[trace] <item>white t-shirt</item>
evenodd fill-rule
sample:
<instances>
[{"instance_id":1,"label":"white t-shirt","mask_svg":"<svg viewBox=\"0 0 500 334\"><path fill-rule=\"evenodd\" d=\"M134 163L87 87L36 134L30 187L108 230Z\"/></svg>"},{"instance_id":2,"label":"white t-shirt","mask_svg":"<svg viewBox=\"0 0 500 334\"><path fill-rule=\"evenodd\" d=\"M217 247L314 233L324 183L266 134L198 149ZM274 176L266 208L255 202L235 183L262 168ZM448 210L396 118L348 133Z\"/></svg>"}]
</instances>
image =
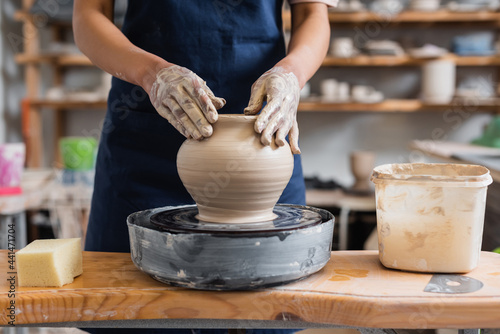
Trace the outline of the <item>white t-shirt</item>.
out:
<instances>
[{"instance_id":1,"label":"white t-shirt","mask_svg":"<svg viewBox=\"0 0 500 334\"><path fill-rule=\"evenodd\" d=\"M327 6L332 7L336 7L338 3L339 0L288 0L288 3L291 5L299 3L310 2L316 2L325 3Z\"/></svg>"}]
</instances>

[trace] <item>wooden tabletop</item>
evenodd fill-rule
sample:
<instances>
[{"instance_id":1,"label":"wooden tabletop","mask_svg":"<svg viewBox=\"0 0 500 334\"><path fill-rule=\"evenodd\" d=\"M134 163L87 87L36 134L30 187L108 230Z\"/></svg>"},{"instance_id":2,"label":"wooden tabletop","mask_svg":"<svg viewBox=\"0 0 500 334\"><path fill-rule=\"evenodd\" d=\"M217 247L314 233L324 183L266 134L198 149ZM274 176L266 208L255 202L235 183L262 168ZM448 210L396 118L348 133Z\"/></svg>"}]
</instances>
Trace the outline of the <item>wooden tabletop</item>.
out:
<instances>
[{"instance_id":1,"label":"wooden tabletop","mask_svg":"<svg viewBox=\"0 0 500 334\"><path fill-rule=\"evenodd\" d=\"M324 269L304 280L279 287L254 291L216 292L192 290L174 287L158 282L136 269L127 253L84 252L84 272L72 283L59 288L15 288L16 325L35 323L138 319L229 319L254 320L291 320L350 326L384 328L500 328L500 254L483 252L479 267L467 275L484 283L483 288L475 292L462 294L429 293L423 291L432 275L403 272L386 269L380 265L376 251L340 251L332 253L332 258ZM0 309L5 310L13 299L9 296L7 251L0 251ZM6 325L9 320L3 310L0 314L0 325Z\"/></svg>"}]
</instances>

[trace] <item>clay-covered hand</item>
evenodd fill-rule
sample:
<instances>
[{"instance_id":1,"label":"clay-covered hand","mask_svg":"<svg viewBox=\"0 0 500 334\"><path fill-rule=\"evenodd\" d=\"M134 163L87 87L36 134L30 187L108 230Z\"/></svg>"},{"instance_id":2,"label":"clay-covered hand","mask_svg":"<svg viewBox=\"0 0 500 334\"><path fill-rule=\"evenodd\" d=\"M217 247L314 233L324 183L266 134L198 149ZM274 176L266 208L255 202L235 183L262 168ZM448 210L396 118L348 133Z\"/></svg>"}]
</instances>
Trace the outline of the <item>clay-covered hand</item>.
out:
<instances>
[{"instance_id":1,"label":"clay-covered hand","mask_svg":"<svg viewBox=\"0 0 500 334\"><path fill-rule=\"evenodd\" d=\"M160 115L168 120L177 130L187 138L193 138L199 140L212 135L213 131L211 124L217 121L218 115L217 110L223 107L226 102L223 98L217 98L203 80L193 72L186 68L176 65L159 70L157 74L149 95L152 103L155 108Z\"/></svg>"},{"instance_id":2,"label":"clay-covered hand","mask_svg":"<svg viewBox=\"0 0 500 334\"><path fill-rule=\"evenodd\" d=\"M265 145L270 145L275 134L275 143L279 146L285 145L286 136L289 135L289 140L291 149L294 154L300 154L300 150L298 144L298 138L299 132L296 118L297 108L299 102L300 90L298 79L293 73L287 71L281 67L275 67L262 75L252 86L251 95L248 107L244 109L245 114L256 114L262 109L255 123L255 131L261 134L261 142ZM262 110L264 100L268 102Z\"/></svg>"}]
</instances>

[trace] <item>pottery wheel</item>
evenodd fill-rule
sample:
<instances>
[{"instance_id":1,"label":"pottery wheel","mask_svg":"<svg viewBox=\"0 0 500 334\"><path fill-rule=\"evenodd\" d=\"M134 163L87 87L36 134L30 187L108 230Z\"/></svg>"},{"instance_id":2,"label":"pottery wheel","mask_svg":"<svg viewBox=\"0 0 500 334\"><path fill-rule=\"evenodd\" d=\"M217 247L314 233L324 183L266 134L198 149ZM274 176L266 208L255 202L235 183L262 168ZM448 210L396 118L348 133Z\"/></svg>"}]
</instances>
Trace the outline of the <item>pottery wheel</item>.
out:
<instances>
[{"instance_id":1,"label":"pottery wheel","mask_svg":"<svg viewBox=\"0 0 500 334\"><path fill-rule=\"evenodd\" d=\"M273 211L278 217L271 221L239 224L215 223L205 222L196 218L198 211L195 205L188 207L184 207L162 211L151 216L149 221L162 230L172 232L212 233L216 234L225 233L244 234L253 232L254 233L272 231L281 231L293 229L304 228L313 224L318 224L322 222L321 214L304 208L276 206Z\"/></svg>"},{"instance_id":2,"label":"pottery wheel","mask_svg":"<svg viewBox=\"0 0 500 334\"><path fill-rule=\"evenodd\" d=\"M286 205L277 205L273 211L278 217L272 221L240 224L222 224L199 221L196 217L198 211L195 204L177 207L166 207L138 212L129 216L127 221L130 236L132 259L137 267L159 281L173 285L198 289L217 290L245 290L273 286L290 282L304 278L320 270L330 258L334 219L330 213L324 210L304 206Z\"/></svg>"}]
</instances>

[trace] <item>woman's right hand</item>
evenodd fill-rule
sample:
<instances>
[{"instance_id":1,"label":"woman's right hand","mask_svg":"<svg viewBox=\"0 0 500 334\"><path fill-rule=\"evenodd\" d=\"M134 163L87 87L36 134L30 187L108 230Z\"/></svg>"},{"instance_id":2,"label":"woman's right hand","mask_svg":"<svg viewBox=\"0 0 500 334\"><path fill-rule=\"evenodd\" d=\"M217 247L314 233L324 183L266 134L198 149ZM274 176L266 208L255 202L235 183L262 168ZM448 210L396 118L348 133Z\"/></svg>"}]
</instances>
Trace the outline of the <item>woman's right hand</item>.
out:
<instances>
[{"instance_id":1,"label":"woman's right hand","mask_svg":"<svg viewBox=\"0 0 500 334\"><path fill-rule=\"evenodd\" d=\"M223 98L216 97L203 80L193 72L186 68L176 65L159 70L156 77L149 94L152 104L160 115L166 119L182 134L187 138L192 138L199 140L212 135L213 129L211 124L217 121L218 115L217 110L223 107L226 102Z\"/></svg>"}]
</instances>

